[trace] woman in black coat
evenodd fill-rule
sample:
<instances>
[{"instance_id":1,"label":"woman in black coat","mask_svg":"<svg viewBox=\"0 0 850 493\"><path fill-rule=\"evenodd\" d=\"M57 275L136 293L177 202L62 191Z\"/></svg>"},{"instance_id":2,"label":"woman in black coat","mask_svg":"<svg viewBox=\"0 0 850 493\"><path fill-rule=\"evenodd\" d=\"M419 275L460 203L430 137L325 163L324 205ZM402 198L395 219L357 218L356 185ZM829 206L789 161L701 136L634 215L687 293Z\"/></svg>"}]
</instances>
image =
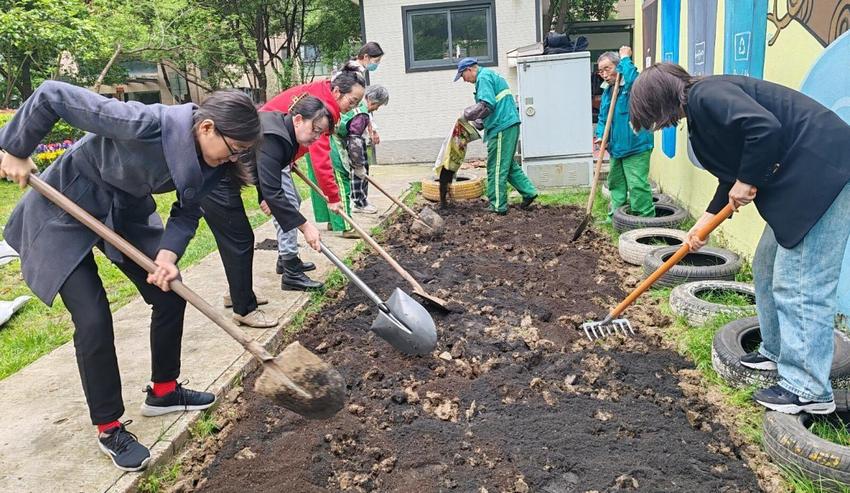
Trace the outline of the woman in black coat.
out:
<instances>
[{"instance_id":1,"label":"woman in black coat","mask_svg":"<svg viewBox=\"0 0 850 493\"><path fill-rule=\"evenodd\" d=\"M833 353L833 329L837 314L837 283L850 227L850 127L836 114L804 94L774 83L742 76L693 77L677 64L659 63L645 70L633 85L630 109L633 128L657 129L678 124L681 118L687 118L690 143L700 166L720 180L713 199L688 236L687 242L694 252L706 243L696 238L696 231L728 203L736 210L752 201L767 223L753 259L757 309L763 341L759 350L741 357L742 365L758 370L779 370L779 385L758 391L753 398L765 407L785 413L831 413L835 408L829 377Z\"/></svg>"},{"instance_id":2,"label":"woman in black coat","mask_svg":"<svg viewBox=\"0 0 850 493\"><path fill-rule=\"evenodd\" d=\"M239 159L247 154L261 137L258 114L249 98L240 92L216 92L198 107L193 104L170 106L120 102L68 84L49 81L41 85L0 131L0 148L6 152L0 163L0 177L26 186L29 174L36 169L29 156L60 118L88 133L42 174L43 179L155 260L158 269L150 275L38 193L30 190L15 208L4 230L6 241L20 253L23 278L35 294L49 306L58 293L74 319L76 356L92 423L98 427L100 448L120 470L135 471L143 469L149 461L149 452L118 420L124 412L109 303L91 251L97 245L135 285L146 302L152 306L151 330L152 382L141 413L148 416L210 407L215 395L187 389L178 384L185 301L169 290L169 283L180 275L176 265L194 234L201 216L200 200L228 172L236 180L250 175ZM177 197L164 228L152 195L176 191Z\"/></svg>"}]
</instances>

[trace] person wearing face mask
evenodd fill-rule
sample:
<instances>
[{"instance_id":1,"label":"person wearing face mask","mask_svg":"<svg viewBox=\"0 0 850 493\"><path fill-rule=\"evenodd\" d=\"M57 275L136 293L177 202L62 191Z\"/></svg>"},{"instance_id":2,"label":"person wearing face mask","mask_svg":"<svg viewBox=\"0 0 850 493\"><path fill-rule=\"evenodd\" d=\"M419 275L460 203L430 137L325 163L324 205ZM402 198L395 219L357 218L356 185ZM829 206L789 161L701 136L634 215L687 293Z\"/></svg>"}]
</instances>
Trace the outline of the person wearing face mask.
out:
<instances>
[{"instance_id":1,"label":"person wearing face mask","mask_svg":"<svg viewBox=\"0 0 850 493\"><path fill-rule=\"evenodd\" d=\"M97 235L36 191L28 191L15 207L4 230L5 240L21 254L21 272L34 294L50 306L58 293L73 319L76 357L92 424L98 428L98 447L122 471L144 470L150 459L149 450L119 420L124 413L121 382L114 343L114 328L109 304L92 251L97 246L134 284L145 301L152 307L150 338L152 373L141 415L151 416L209 408L215 401L214 394L190 390L177 383L181 364L181 343L186 302L169 289L170 282L180 276L177 263L194 234L202 214L200 201L225 174L238 183L251 178L243 162L261 136L260 119L250 99L241 92L213 92L200 106L186 104L173 106L149 105L106 98L85 89L49 80L33 93L0 132L0 147L5 152L0 163L0 176L25 186L35 166L28 157L60 118L88 133L44 171L40 177L154 260L158 270L150 274L102 240ZM157 212L153 195L177 191L165 228Z\"/></svg>"},{"instance_id":2,"label":"person wearing face mask","mask_svg":"<svg viewBox=\"0 0 850 493\"><path fill-rule=\"evenodd\" d=\"M354 172L351 177L351 198L354 204L354 212L372 214L377 213L377 208L368 202L368 181ZM367 42L360 50L356 58L357 62L367 71L371 72L376 71L384 53L379 44L375 42ZM369 110L368 126L364 135L367 137L366 143L367 155L374 157L374 146L380 144L380 136L374 121ZM368 175L369 168L367 159L367 165L363 168ZM358 108L362 110L365 105L361 102Z\"/></svg>"},{"instance_id":3,"label":"person wearing face mask","mask_svg":"<svg viewBox=\"0 0 850 493\"><path fill-rule=\"evenodd\" d=\"M350 211L347 206L347 191L340 173L333 169L332 155L337 149L332 147L330 135L324 134L309 147L306 156L308 177L318 184L324 195L329 199L329 203L318 193L311 191L311 197L316 223L328 222L328 230L343 232L343 237L357 237L353 230L349 230L342 217L334 213L340 210ZM322 101L331 113L335 126L339 121L340 115L356 107L363 97L365 90L365 80L357 64L347 63L331 80L322 80L290 88L270 100L260 110L286 112L297 98L307 94L315 97ZM297 254L297 237L293 238L291 233L278 228L279 261L278 271L286 274L285 260ZM289 289L308 289L318 287L302 282L289 284ZM316 267L308 265L306 269L292 261L290 268L291 272L309 270ZM345 193L346 201L342 201L342 193Z\"/></svg>"},{"instance_id":4,"label":"person wearing face mask","mask_svg":"<svg viewBox=\"0 0 850 493\"><path fill-rule=\"evenodd\" d=\"M368 147L368 130L372 114L382 106L388 104L389 98L388 90L383 85L371 85L367 89L363 100L358 107L342 115L337 133L345 146L350 162L351 199L354 204L354 212L373 214L377 213L378 209L367 201L368 190L366 177L369 170Z\"/></svg>"},{"instance_id":5,"label":"person wearing face mask","mask_svg":"<svg viewBox=\"0 0 850 493\"><path fill-rule=\"evenodd\" d=\"M609 217L628 201L632 214L647 217L655 217L655 209L648 177L651 155L654 146L653 135L645 130L634 132L629 123L629 104L631 88L639 73L632 60L632 49L624 45L617 53L611 51L601 54L597 63L598 73L605 81L598 117L596 132L596 144L600 144L603 136L612 97L613 86L620 75L620 86L610 126L607 150L611 157L608 184L611 193Z\"/></svg>"}]
</instances>

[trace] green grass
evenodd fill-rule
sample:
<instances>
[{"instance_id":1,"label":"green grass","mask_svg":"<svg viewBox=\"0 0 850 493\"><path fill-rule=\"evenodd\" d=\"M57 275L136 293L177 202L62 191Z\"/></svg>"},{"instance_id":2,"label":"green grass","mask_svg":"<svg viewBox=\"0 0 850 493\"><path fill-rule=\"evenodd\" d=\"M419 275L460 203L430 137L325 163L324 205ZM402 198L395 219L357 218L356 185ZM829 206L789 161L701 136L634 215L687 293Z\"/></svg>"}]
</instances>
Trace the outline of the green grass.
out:
<instances>
[{"instance_id":1,"label":"green grass","mask_svg":"<svg viewBox=\"0 0 850 493\"><path fill-rule=\"evenodd\" d=\"M788 488L795 493L821 493L825 492L846 493L850 493L850 485L828 480L817 482L811 479L798 468L791 468L779 466L788 484Z\"/></svg>"},{"instance_id":2,"label":"green grass","mask_svg":"<svg viewBox=\"0 0 850 493\"><path fill-rule=\"evenodd\" d=\"M73 332L73 325L60 297L57 296L52 307L48 307L37 299L33 298L8 322L0 330L0 380L7 377L71 339ZM137 294L135 287L118 268L96 250L96 262L113 312L133 299ZM0 267L0 300L10 300L23 295L33 295L21 277L19 261ZM195 237L190 244L180 262L180 267L185 268L197 262L215 249L215 243L207 224L202 220ZM5 224L9 214L22 193L17 186L4 182L0 186L0 224ZM257 203L255 188L250 187L243 190L243 198L250 223L255 227L267 221L268 217L261 212ZM157 210L165 220L176 196L172 193L156 196Z\"/></svg>"},{"instance_id":3,"label":"green grass","mask_svg":"<svg viewBox=\"0 0 850 493\"><path fill-rule=\"evenodd\" d=\"M181 465L178 461L174 463L160 468L139 480L138 491L145 493L158 493L165 490L167 485L171 484L179 477L181 470Z\"/></svg>"},{"instance_id":4,"label":"green grass","mask_svg":"<svg viewBox=\"0 0 850 493\"><path fill-rule=\"evenodd\" d=\"M752 296L737 292L728 290L716 289L711 289L709 290L701 291L696 293L696 297L707 302L729 306L745 307L754 304L754 300Z\"/></svg>"},{"instance_id":5,"label":"green grass","mask_svg":"<svg viewBox=\"0 0 850 493\"><path fill-rule=\"evenodd\" d=\"M202 440L219 432L220 430L219 426L214 418L213 411L209 410L205 410L191 428L190 433L193 438Z\"/></svg>"},{"instance_id":6,"label":"green grass","mask_svg":"<svg viewBox=\"0 0 850 493\"><path fill-rule=\"evenodd\" d=\"M810 429L814 434L824 439L842 446L850 446L850 428L847 423L839 419L834 420L816 419Z\"/></svg>"}]
</instances>

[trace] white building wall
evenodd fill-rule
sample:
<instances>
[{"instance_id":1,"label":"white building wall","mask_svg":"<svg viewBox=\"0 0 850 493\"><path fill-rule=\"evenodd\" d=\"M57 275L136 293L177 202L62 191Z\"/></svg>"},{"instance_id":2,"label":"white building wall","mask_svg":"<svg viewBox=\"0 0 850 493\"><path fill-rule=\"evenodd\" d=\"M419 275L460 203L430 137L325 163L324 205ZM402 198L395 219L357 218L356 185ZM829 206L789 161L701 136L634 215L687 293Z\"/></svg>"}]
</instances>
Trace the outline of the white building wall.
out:
<instances>
[{"instance_id":1,"label":"white building wall","mask_svg":"<svg viewBox=\"0 0 850 493\"><path fill-rule=\"evenodd\" d=\"M376 152L379 163L428 162L435 159L441 145L464 108L473 103L473 86L462 81L452 82L456 69L405 73L402 7L444 2L447 0L364 0L365 27L367 40L378 42L385 51L385 55L377 71L370 73L370 83L386 85L390 93L390 103L374 115L382 141ZM536 42L536 23L535 0L495 0L495 7L497 48L499 56L498 66L492 67L507 79L516 95L516 68L508 68L506 53L515 48ZM479 142L469 148L469 156L484 156L484 148Z\"/></svg>"}]
</instances>

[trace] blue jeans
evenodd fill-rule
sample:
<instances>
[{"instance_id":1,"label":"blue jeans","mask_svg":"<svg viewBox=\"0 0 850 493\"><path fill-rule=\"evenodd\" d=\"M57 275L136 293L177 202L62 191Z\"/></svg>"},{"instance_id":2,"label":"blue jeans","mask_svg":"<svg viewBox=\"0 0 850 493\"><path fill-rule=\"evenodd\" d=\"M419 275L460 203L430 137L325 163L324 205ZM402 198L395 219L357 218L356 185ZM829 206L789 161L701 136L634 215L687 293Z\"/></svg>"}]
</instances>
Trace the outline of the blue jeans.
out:
<instances>
[{"instance_id":1,"label":"blue jeans","mask_svg":"<svg viewBox=\"0 0 850 493\"><path fill-rule=\"evenodd\" d=\"M790 250L778 245L772 229L766 226L757 248L753 262L758 316L762 338L761 354L777 363L781 387L805 399L816 401L828 401L834 398L829 378L834 348L833 329L835 325L838 303L837 286L846 244L850 233L850 184L847 184L829 208L801 241Z\"/></svg>"},{"instance_id":2,"label":"blue jeans","mask_svg":"<svg viewBox=\"0 0 850 493\"><path fill-rule=\"evenodd\" d=\"M298 230L294 229L287 231L283 231L277 221L272 219L276 230L278 245L278 253L280 257L286 260L290 260L298 257ZM290 168L287 167L282 170L281 176L282 184L282 188L286 197L293 203L299 206L301 201L292 179Z\"/></svg>"}]
</instances>

